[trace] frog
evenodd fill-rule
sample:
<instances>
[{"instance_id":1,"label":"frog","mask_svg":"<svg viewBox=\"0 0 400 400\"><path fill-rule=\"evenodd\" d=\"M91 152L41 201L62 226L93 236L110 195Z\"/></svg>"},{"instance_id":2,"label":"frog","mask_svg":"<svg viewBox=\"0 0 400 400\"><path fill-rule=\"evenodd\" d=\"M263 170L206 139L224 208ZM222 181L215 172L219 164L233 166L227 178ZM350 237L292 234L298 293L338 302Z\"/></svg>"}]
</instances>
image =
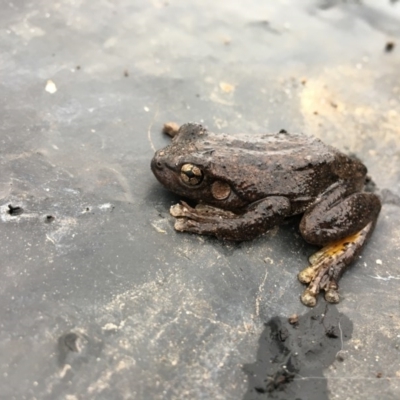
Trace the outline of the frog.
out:
<instances>
[{"instance_id":1,"label":"frog","mask_svg":"<svg viewBox=\"0 0 400 400\"><path fill-rule=\"evenodd\" d=\"M297 274L300 282L308 285L299 298L305 306L314 307L320 292L325 291L325 300L330 303L339 303L339 281L345 270L355 261L374 230L381 208L380 196L365 190L368 169L357 157L347 155L317 138L301 133L290 133L283 129L274 133L240 133L236 134L214 133L197 123L187 123L180 126L174 123L164 124L163 130L172 140L170 144L154 153L151 163L151 170L159 182L169 190L191 202L193 207L184 200L170 208L170 213L175 219L175 231L214 236L225 241L240 241L251 240L278 226L293 216L300 215L299 231L305 241L320 248L316 253L310 256L308 266Z\"/></svg>"}]
</instances>

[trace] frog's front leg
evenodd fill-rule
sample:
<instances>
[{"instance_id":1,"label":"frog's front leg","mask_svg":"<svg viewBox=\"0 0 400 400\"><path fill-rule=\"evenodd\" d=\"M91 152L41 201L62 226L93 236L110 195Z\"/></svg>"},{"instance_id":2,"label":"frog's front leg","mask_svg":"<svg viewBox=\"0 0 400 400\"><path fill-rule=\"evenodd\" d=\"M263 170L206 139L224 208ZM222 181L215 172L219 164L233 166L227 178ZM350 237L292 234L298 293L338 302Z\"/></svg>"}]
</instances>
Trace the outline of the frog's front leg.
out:
<instances>
[{"instance_id":1,"label":"frog's front leg","mask_svg":"<svg viewBox=\"0 0 400 400\"><path fill-rule=\"evenodd\" d=\"M335 303L339 302L338 287L338 281L348 265L352 263L362 249L373 230L381 208L380 199L373 193L355 193L348 195L348 189L343 186L335 189L304 215L300 225L300 229L303 236L310 243L325 246L310 258L310 266L299 273L298 277L301 282L310 284L301 297L303 304L313 307L316 303L316 298L321 289L325 291L325 298L328 302Z\"/></svg>"},{"instance_id":2,"label":"frog's front leg","mask_svg":"<svg viewBox=\"0 0 400 400\"><path fill-rule=\"evenodd\" d=\"M175 230L215 236L220 239L237 241L248 240L255 238L269 229L279 224L286 216L290 215L290 203L288 198L275 196L269 197L249 206L243 214L235 214L231 212L212 207L199 205L195 209L183 202L171 207L170 214L177 218L175 225Z\"/></svg>"}]
</instances>

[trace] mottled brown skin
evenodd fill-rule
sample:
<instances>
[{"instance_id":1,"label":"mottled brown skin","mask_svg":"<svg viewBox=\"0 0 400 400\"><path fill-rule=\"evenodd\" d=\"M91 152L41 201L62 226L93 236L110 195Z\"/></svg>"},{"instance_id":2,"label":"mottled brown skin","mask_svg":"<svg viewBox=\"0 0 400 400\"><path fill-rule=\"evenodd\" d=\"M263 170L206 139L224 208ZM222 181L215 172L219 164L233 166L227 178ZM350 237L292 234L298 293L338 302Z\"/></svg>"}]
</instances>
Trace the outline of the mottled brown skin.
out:
<instances>
[{"instance_id":1,"label":"mottled brown skin","mask_svg":"<svg viewBox=\"0 0 400 400\"><path fill-rule=\"evenodd\" d=\"M367 169L360 161L345 155L315 138L299 134L290 134L285 131L273 134L239 134L231 136L224 134L214 134L197 124L185 124L178 129L169 123L163 130L172 137L172 144L156 152L151 163L152 172L167 189L202 204L194 209L184 203L171 207L171 214L177 218L176 230L202 234L213 235L221 239L239 241L252 239L282 222L284 218L298 214L304 214L300 224L300 231L305 240L315 245L328 246L363 230L363 234L355 237L351 243L345 242L346 251L325 251L324 268L329 265L326 275L335 279L318 277L318 283L311 288L315 274L309 279L310 285L306 296L315 298L320 289L324 289L332 302L338 301L337 282L346 265L352 262L373 229L381 207L380 200L375 194L363 192ZM303 294L303 303L313 306L315 302L310 298L305 299ZM309 278L300 278L304 283Z\"/></svg>"}]
</instances>

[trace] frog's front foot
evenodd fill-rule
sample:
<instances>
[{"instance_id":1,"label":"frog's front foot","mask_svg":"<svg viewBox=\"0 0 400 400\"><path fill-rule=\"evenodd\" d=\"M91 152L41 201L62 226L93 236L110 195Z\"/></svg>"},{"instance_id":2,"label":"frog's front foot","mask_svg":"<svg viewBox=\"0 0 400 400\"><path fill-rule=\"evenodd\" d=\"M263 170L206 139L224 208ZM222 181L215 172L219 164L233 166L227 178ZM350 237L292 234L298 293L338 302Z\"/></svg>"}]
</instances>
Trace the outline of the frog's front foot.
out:
<instances>
[{"instance_id":1,"label":"frog's front foot","mask_svg":"<svg viewBox=\"0 0 400 400\"><path fill-rule=\"evenodd\" d=\"M303 283L308 284L308 288L303 293L301 297L303 304L310 307L315 307L317 300L317 295L321 290L325 290L325 298L328 303L339 303L338 285L338 281L348 265L354 260L363 246L373 227L373 222L370 222L367 226L357 233L343 239L330 244L324 247L319 251L310 257L310 265L298 274L298 279Z\"/></svg>"},{"instance_id":2,"label":"frog's front foot","mask_svg":"<svg viewBox=\"0 0 400 400\"><path fill-rule=\"evenodd\" d=\"M237 214L230 211L203 204L199 204L194 208L183 202L175 205L170 208L170 214L176 218L175 229L181 232L189 232L199 234L212 235L223 240L236 241L249 240L258 236L270 227L274 226L281 222L288 214L290 210L290 204L288 200L284 198L271 196L245 209L242 214Z\"/></svg>"},{"instance_id":3,"label":"frog's front foot","mask_svg":"<svg viewBox=\"0 0 400 400\"><path fill-rule=\"evenodd\" d=\"M176 220L174 227L176 231L215 235L217 236L219 225L224 224L229 224L229 221L238 217L237 215L231 212L207 205L199 204L194 208L190 206L182 200L181 202L170 207L170 214L177 219Z\"/></svg>"}]
</instances>

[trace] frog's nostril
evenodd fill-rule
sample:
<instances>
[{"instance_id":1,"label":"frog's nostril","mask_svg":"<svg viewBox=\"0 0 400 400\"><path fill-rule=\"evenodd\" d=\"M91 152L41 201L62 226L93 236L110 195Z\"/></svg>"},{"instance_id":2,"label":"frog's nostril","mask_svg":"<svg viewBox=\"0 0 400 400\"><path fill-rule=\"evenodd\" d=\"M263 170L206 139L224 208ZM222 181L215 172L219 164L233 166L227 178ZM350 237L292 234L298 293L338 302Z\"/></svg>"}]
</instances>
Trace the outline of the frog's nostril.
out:
<instances>
[{"instance_id":1,"label":"frog's nostril","mask_svg":"<svg viewBox=\"0 0 400 400\"><path fill-rule=\"evenodd\" d=\"M163 163L157 156L157 154L153 159L151 165L153 169L162 169L163 167Z\"/></svg>"}]
</instances>

